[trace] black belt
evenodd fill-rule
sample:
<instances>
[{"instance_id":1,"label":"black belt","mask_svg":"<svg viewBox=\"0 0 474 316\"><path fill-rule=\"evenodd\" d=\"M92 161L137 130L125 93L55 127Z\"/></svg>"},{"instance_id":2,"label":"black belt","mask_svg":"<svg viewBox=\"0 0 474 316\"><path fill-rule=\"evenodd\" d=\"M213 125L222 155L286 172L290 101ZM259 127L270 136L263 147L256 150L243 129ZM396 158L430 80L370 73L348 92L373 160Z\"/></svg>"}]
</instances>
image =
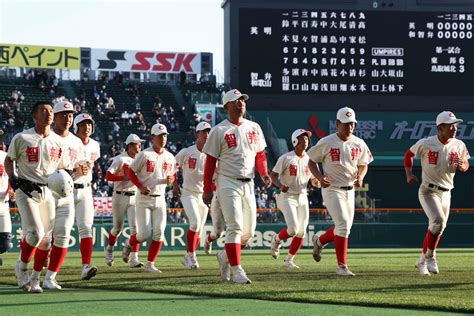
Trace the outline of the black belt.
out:
<instances>
[{"instance_id":1,"label":"black belt","mask_svg":"<svg viewBox=\"0 0 474 316\"><path fill-rule=\"evenodd\" d=\"M134 196L135 194L135 192L120 191L116 191L114 192L120 195L129 196Z\"/></svg>"},{"instance_id":2,"label":"black belt","mask_svg":"<svg viewBox=\"0 0 474 316\"><path fill-rule=\"evenodd\" d=\"M236 178L236 180L243 182L249 182L253 180L250 178Z\"/></svg>"},{"instance_id":3,"label":"black belt","mask_svg":"<svg viewBox=\"0 0 474 316\"><path fill-rule=\"evenodd\" d=\"M446 192L447 191L449 191L449 189L438 186L430 183L429 185L428 183L428 187L431 188Z\"/></svg>"},{"instance_id":4,"label":"black belt","mask_svg":"<svg viewBox=\"0 0 474 316\"><path fill-rule=\"evenodd\" d=\"M90 186L92 185L90 183L84 184L82 184L74 183L74 188L77 189L83 189Z\"/></svg>"},{"instance_id":5,"label":"black belt","mask_svg":"<svg viewBox=\"0 0 474 316\"><path fill-rule=\"evenodd\" d=\"M153 197L159 197L162 195L158 194L149 194L146 196Z\"/></svg>"},{"instance_id":6,"label":"black belt","mask_svg":"<svg viewBox=\"0 0 474 316\"><path fill-rule=\"evenodd\" d=\"M34 182L23 178L18 178L19 181L24 181L32 183L37 185L41 187L47 186L46 185L46 184Z\"/></svg>"},{"instance_id":7,"label":"black belt","mask_svg":"<svg viewBox=\"0 0 474 316\"><path fill-rule=\"evenodd\" d=\"M338 188L346 190L348 190L348 191L353 189L355 187L351 186L343 186Z\"/></svg>"}]
</instances>

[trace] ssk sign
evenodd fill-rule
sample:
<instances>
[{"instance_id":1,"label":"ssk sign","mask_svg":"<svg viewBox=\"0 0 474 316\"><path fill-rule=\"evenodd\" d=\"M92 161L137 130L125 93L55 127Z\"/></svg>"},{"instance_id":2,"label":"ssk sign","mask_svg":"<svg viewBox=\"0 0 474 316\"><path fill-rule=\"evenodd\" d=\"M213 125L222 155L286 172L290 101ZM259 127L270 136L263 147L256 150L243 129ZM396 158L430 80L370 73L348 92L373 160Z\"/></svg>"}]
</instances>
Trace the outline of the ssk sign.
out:
<instances>
[{"instance_id":1,"label":"ssk sign","mask_svg":"<svg viewBox=\"0 0 474 316\"><path fill-rule=\"evenodd\" d=\"M197 74L201 73L201 53L171 52L154 52L132 51L97 49L91 49L91 66L92 70L109 71L145 72L174 73L178 73L182 71L192 74Z\"/></svg>"}]
</instances>

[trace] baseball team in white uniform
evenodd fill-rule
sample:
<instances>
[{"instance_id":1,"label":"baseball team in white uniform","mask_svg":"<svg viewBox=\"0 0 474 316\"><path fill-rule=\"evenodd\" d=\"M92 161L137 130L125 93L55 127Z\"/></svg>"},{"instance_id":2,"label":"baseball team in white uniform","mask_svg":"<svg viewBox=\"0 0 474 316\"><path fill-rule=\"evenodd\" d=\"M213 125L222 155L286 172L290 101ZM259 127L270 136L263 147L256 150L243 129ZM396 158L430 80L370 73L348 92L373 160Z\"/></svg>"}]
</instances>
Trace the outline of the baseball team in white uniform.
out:
<instances>
[{"instance_id":1,"label":"baseball team in white uniform","mask_svg":"<svg viewBox=\"0 0 474 316\"><path fill-rule=\"evenodd\" d=\"M234 88L222 96L227 118L213 128L204 121L196 126L196 144L181 150L175 157L165 149L168 133L166 126L158 123L151 128L151 147L141 150L143 140L131 133L125 141L127 151L115 157L107 172L106 180L113 182L113 227L110 231L105 256L106 265L112 266L114 261L113 250L127 217L130 234L122 249L122 260L135 268L144 267L144 272L162 273L155 264L165 237L166 219L166 188L173 186L173 195L180 198L189 221L186 253L181 263L188 269L199 269L196 253L207 217L211 211L213 229L204 239L204 251L210 255L213 242L225 233L225 248L216 254L222 279L242 284L252 283L241 265L241 253L256 231L256 204L254 190L254 177L257 170L266 188L275 185L279 191L276 200L287 226L271 238L271 256L279 258L282 240L292 239L283 267L290 269L299 269L294 260L303 243L309 219L307 188L310 178L312 186L321 187L323 199L334 225L324 232L318 232L312 238L314 260L319 263L324 246L333 241L337 260L336 275L355 276L347 264L348 241L354 217L354 190L362 185L373 157L365 142L353 134L357 123L355 111L347 106L338 110L335 133L321 139L308 150L312 133L304 129L298 129L290 136L294 150L280 156L269 176L265 152L266 144L263 132L257 123L245 119L247 95ZM100 145L92 138L95 122L88 113L78 114L73 121L74 109L72 103L61 101L52 106L47 102L38 102L33 109L34 127L15 135L7 152L0 152L0 254L11 249L11 224L7 201L15 198L19 209L23 231L20 256L15 265L18 286L29 293L42 293L42 288L61 290L56 277L66 255L74 219L79 229L82 264L81 279L88 280L96 275L97 267L91 264L93 241L92 228L94 217L93 199L91 186L94 162L100 157ZM423 250L416 266L422 276L439 273L436 257L436 249L448 219L455 172L466 172L469 168L469 153L464 143L455 138L458 124L462 122L452 112L444 111L436 119L438 134L419 141L404 154L407 183L414 184L419 180L412 172L414 157L421 157L422 179L419 191L419 200L429 220L428 230L423 243ZM142 264L138 257L139 245L151 238L146 263ZM41 288L39 278L49 255L50 261ZM182 188L178 180L179 167L182 171ZM30 276L29 264L34 256L34 265ZM74 135L68 131L73 125Z\"/></svg>"}]
</instances>

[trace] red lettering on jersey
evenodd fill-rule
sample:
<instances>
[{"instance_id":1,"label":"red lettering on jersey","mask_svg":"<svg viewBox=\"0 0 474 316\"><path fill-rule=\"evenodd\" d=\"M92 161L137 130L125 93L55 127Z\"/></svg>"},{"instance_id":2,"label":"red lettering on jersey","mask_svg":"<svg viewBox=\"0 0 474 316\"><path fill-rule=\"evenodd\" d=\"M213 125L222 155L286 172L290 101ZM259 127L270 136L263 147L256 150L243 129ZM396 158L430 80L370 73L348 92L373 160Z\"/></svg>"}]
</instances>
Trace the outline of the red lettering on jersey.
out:
<instances>
[{"instance_id":1,"label":"red lettering on jersey","mask_svg":"<svg viewBox=\"0 0 474 316\"><path fill-rule=\"evenodd\" d=\"M53 147L50 150L50 160L53 161L59 161L59 160L61 157L62 153L62 149L61 148L57 148Z\"/></svg>"},{"instance_id":2,"label":"red lettering on jersey","mask_svg":"<svg viewBox=\"0 0 474 316\"><path fill-rule=\"evenodd\" d=\"M233 133L231 134L225 134L224 138L226 142L229 149L233 147L237 147L236 135Z\"/></svg>"},{"instance_id":3,"label":"red lettering on jersey","mask_svg":"<svg viewBox=\"0 0 474 316\"><path fill-rule=\"evenodd\" d=\"M297 173L298 169L297 165L290 164L289 168L290 174L290 176L297 176Z\"/></svg>"},{"instance_id":4,"label":"red lettering on jersey","mask_svg":"<svg viewBox=\"0 0 474 316\"><path fill-rule=\"evenodd\" d=\"M450 152L448 158L449 165L450 165L454 164L457 159L458 161L459 155L457 152Z\"/></svg>"},{"instance_id":5,"label":"red lettering on jersey","mask_svg":"<svg viewBox=\"0 0 474 316\"><path fill-rule=\"evenodd\" d=\"M338 148L331 148L330 151L331 161L340 161L340 149Z\"/></svg>"},{"instance_id":6,"label":"red lettering on jersey","mask_svg":"<svg viewBox=\"0 0 474 316\"><path fill-rule=\"evenodd\" d=\"M310 175L310 171L309 166L305 166L305 173L306 175Z\"/></svg>"},{"instance_id":7,"label":"red lettering on jersey","mask_svg":"<svg viewBox=\"0 0 474 316\"><path fill-rule=\"evenodd\" d=\"M362 149L358 147L356 147L351 149L351 159L354 160L358 160L360 157L362 153Z\"/></svg>"},{"instance_id":8,"label":"red lettering on jersey","mask_svg":"<svg viewBox=\"0 0 474 316\"><path fill-rule=\"evenodd\" d=\"M154 172L155 168L155 164L154 161L147 160L146 165L146 171L149 172Z\"/></svg>"},{"instance_id":9,"label":"red lettering on jersey","mask_svg":"<svg viewBox=\"0 0 474 316\"><path fill-rule=\"evenodd\" d=\"M170 163L164 162L163 165L163 170L164 174L169 174L171 172L172 164Z\"/></svg>"},{"instance_id":10,"label":"red lettering on jersey","mask_svg":"<svg viewBox=\"0 0 474 316\"><path fill-rule=\"evenodd\" d=\"M71 160L71 161L75 161L77 158L77 151L73 148L68 148L68 154Z\"/></svg>"},{"instance_id":11,"label":"red lettering on jersey","mask_svg":"<svg viewBox=\"0 0 474 316\"><path fill-rule=\"evenodd\" d=\"M38 147L31 147L27 146L26 153L28 161L29 162L38 162Z\"/></svg>"},{"instance_id":12,"label":"red lettering on jersey","mask_svg":"<svg viewBox=\"0 0 474 316\"><path fill-rule=\"evenodd\" d=\"M197 159L192 157L189 157L188 161L188 165L190 169L195 169L196 167L196 165Z\"/></svg>"},{"instance_id":13,"label":"red lettering on jersey","mask_svg":"<svg viewBox=\"0 0 474 316\"><path fill-rule=\"evenodd\" d=\"M438 152L429 150L431 151L428 152L428 160L429 164L436 165L437 165L439 154Z\"/></svg>"},{"instance_id":14,"label":"red lettering on jersey","mask_svg":"<svg viewBox=\"0 0 474 316\"><path fill-rule=\"evenodd\" d=\"M258 144L259 140L258 135L258 133L254 131L250 131L252 132L248 132L247 134L249 141L250 144Z\"/></svg>"},{"instance_id":15,"label":"red lettering on jersey","mask_svg":"<svg viewBox=\"0 0 474 316\"><path fill-rule=\"evenodd\" d=\"M2 164L0 164L0 176L5 176L7 175L5 171L4 165Z\"/></svg>"}]
</instances>

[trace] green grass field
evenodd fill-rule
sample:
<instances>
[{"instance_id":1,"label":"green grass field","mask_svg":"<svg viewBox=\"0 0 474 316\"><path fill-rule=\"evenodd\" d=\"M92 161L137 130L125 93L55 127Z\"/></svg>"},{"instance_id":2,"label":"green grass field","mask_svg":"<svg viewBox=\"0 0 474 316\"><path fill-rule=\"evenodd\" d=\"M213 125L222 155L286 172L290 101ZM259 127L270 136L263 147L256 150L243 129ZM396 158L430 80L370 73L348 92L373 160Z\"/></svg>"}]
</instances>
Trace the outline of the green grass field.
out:
<instances>
[{"instance_id":1,"label":"green grass field","mask_svg":"<svg viewBox=\"0 0 474 316\"><path fill-rule=\"evenodd\" d=\"M292 305L284 302L303 303L294 306L304 306L302 314L324 310L328 314L380 314L385 311L395 315L403 312L386 308L397 308L410 309L409 314L427 311L474 312L474 272L471 268L474 254L472 249L442 249L437 253L441 274L422 278L413 265L419 255L419 250L395 249L350 249L348 260L352 271L358 274L353 278L342 278L335 275L335 250L326 249L320 264L313 261L309 250L302 250L295 262L302 268L298 271L288 271L281 266L286 252L277 260L272 259L268 251L249 250L244 253L241 263L254 283L250 285L240 285L221 281L218 272L218 265L214 254L207 256L199 254L200 270L187 270L181 265L182 251L162 251L156 265L164 272L160 275L145 274L122 263L118 251L114 267L105 266L102 253L95 253L93 261L99 268L98 276L89 281L79 281L80 254L73 252L69 254L57 279L67 289L59 295L72 304L75 299L67 297L83 292L88 295L98 290L123 290L129 304L142 305L140 299L133 299L138 294L148 298L154 293L166 293L170 298L158 296L156 300L169 301L180 295L200 296L181 300L188 302L188 309L199 314L223 312L230 313L234 311L244 313L272 314L284 311L283 306ZM51 292L38 295L21 295L21 290L11 287L1 287L2 302L13 302L17 299L38 301L40 297L58 297L57 293L52 296ZM18 254L5 254L4 264L0 269L0 284L16 285L12 266ZM14 314L17 308L27 303L8 306ZM204 302L205 309L199 309L197 302ZM385 308L381 309L359 308L363 306ZM99 294L96 299L104 297L111 294ZM121 292L96 292L112 293L119 297ZM246 310L241 309L243 305L252 307ZM142 251L141 258L146 259L146 254ZM255 300L274 301L280 302L263 302ZM144 310L135 314L145 314ZM290 310L300 311L299 307ZM243 301L234 299L248 299ZM242 305L238 302L247 302Z\"/></svg>"}]
</instances>

